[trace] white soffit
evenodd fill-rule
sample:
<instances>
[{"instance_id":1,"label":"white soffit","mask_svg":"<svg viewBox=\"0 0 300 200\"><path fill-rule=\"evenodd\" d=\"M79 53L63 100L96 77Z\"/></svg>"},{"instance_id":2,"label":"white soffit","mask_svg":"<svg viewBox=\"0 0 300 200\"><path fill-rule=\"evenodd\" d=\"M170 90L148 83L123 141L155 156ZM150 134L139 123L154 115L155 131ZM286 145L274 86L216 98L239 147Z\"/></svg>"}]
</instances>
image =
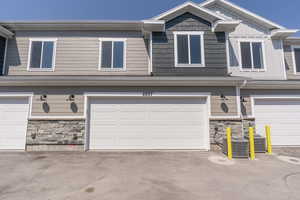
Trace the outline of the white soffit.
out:
<instances>
[{"instance_id":1,"label":"white soffit","mask_svg":"<svg viewBox=\"0 0 300 200\"><path fill-rule=\"evenodd\" d=\"M294 29L276 29L278 30L273 30L271 33L271 38L276 39L284 39L298 32L300 30Z\"/></svg>"}]
</instances>

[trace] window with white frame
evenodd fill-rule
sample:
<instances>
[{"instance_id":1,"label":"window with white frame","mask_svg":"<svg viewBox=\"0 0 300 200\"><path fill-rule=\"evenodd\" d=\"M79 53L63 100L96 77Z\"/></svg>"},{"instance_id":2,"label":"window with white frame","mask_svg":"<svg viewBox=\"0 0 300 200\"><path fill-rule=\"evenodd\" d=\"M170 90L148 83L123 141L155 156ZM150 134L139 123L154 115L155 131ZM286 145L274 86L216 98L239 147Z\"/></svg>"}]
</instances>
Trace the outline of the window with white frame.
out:
<instances>
[{"instance_id":1,"label":"window with white frame","mask_svg":"<svg viewBox=\"0 0 300 200\"><path fill-rule=\"evenodd\" d=\"M295 73L300 73L300 46L294 46L293 49L294 65Z\"/></svg>"},{"instance_id":2,"label":"window with white frame","mask_svg":"<svg viewBox=\"0 0 300 200\"><path fill-rule=\"evenodd\" d=\"M247 70L264 70L265 66L264 60L263 43L261 42L253 41L255 42L249 41L241 41L240 43L241 61L241 65L242 69Z\"/></svg>"},{"instance_id":3,"label":"window with white frame","mask_svg":"<svg viewBox=\"0 0 300 200\"><path fill-rule=\"evenodd\" d=\"M178 67L204 67L205 63L204 58L204 47L203 36L203 32L174 32L175 55L175 66Z\"/></svg>"},{"instance_id":4,"label":"window with white frame","mask_svg":"<svg viewBox=\"0 0 300 200\"><path fill-rule=\"evenodd\" d=\"M55 61L56 41L56 39L31 39L30 42L29 59L28 66L28 70L52 70L54 69Z\"/></svg>"},{"instance_id":5,"label":"window with white frame","mask_svg":"<svg viewBox=\"0 0 300 200\"><path fill-rule=\"evenodd\" d=\"M125 69L126 51L126 40L124 39L105 39L101 38L100 41L100 56L99 67L100 69L109 70L123 70Z\"/></svg>"}]
</instances>

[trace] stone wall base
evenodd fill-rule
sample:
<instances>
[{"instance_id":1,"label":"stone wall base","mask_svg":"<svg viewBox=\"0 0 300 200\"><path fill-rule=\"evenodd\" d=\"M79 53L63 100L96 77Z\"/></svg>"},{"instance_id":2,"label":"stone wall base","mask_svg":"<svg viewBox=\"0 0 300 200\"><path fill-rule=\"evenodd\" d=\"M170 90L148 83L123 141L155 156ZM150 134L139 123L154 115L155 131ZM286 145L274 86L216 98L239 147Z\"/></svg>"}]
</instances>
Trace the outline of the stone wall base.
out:
<instances>
[{"instance_id":1,"label":"stone wall base","mask_svg":"<svg viewBox=\"0 0 300 200\"><path fill-rule=\"evenodd\" d=\"M250 127L254 127L255 125L255 120L253 119L248 119L240 120L242 119L222 120L212 120L211 118L210 123L210 140L211 144L222 144L222 140L223 138L226 134L226 128L230 127L232 130L232 135L238 137L242 137L247 134L248 134L248 128Z\"/></svg>"},{"instance_id":2,"label":"stone wall base","mask_svg":"<svg viewBox=\"0 0 300 200\"><path fill-rule=\"evenodd\" d=\"M28 123L26 142L27 145L84 145L85 136L85 120L29 120Z\"/></svg>"},{"instance_id":3,"label":"stone wall base","mask_svg":"<svg viewBox=\"0 0 300 200\"><path fill-rule=\"evenodd\" d=\"M65 151L63 152L74 151L83 152L84 150L84 145L27 145L26 147L26 151L31 152L56 152Z\"/></svg>"}]
</instances>

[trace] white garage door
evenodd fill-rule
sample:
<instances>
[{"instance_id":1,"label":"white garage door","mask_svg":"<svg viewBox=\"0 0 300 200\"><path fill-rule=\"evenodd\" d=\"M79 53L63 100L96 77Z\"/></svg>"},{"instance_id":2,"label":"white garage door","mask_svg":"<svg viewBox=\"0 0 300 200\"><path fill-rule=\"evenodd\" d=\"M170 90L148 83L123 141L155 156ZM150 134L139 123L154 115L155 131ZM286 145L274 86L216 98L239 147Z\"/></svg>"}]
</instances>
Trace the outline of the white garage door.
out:
<instances>
[{"instance_id":1,"label":"white garage door","mask_svg":"<svg viewBox=\"0 0 300 200\"><path fill-rule=\"evenodd\" d=\"M29 111L28 99L24 98L0 98L0 150L24 150L25 148L26 135L27 123L28 109Z\"/></svg>"},{"instance_id":2,"label":"white garage door","mask_svg":"<svg viewBox=\"0 0 300 200\"><path fill-rule=\"evenodd\" d=\"M300 100L256 100L255 103L255 111L254 109L255 114L257 130L259 134L266 134L264 129L265 125L270 125L272 130L271 131L272 141L273 145L300 145Z\"/></svg>"},{"instance_id":3,"label":"white garage door","mask_svg":"<svg viewBox=\"0 0 300 200\"><path fill-rule=\"evenodd\" d=\"M196 98L154 98L119 98L91 99L90 104L90 150L105 149L208 149L209 138L208 133L208 121L206 99Z\"/></svg>"}]
</instances>

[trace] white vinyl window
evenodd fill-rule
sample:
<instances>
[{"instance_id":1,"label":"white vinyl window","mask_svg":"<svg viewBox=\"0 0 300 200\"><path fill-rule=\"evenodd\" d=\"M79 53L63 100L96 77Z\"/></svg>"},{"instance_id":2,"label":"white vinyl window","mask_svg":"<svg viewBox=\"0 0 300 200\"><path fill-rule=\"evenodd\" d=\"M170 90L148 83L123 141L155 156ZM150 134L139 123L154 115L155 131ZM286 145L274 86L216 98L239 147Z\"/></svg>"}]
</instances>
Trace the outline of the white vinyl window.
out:
<instances>
[{"instance_id":1,"label":"white vinyl window","mask_svg":"<svg viewBox=\"0 0 300 200\"><path fill-rule=\"evenodd\" d=\"M293 56L294 68L294 72L298 74L299 72L300 74L300 46L294 46L292 47L293 51Z\"/></svg>"},{"instance_id":2,"label":"white vinyl window","mask_svg":"<svg viewBox=\"0 0 300 200\"><path fill-rule=\"evenodd\" d=\"M203 67L205 66L204 45L203 32L174 32L174 40L175 62L175 66L178 67Z\"/></svg>"},{"instance_id":3,"label":"white vinyl window","mask_svg":"<svg viewBox=\"0 0 300 200\"><path fill-rule=\"evenodd\" d=\"M27 67L29 71L53 71L55 66L56 43L56 39L30 39L28 62L28 67Z\"/></svg>"},{"instance_id":4,"label":"white vinyl window","mask_svg":"<svg viewBox=\"0 0 300 200\"><path fill-rule=\"evenodd\" d=\"M264 53L264 49L263 42L257 41L240 41L240 61L242 70L257 71L263 71L265 68Z\"/></svg>"},{"instance_id":5,"label":"white vinyl window","mask_svg":"<svg viewBox=\"0 0 300 200\"><path fill-rule=\"evenodd\" d=\"M99 69L102 70L125 70L126 68L126 39L122 39L110 38L112 39L106 38L100 38L100 44Z\"/></svg>"}]
</instances>

